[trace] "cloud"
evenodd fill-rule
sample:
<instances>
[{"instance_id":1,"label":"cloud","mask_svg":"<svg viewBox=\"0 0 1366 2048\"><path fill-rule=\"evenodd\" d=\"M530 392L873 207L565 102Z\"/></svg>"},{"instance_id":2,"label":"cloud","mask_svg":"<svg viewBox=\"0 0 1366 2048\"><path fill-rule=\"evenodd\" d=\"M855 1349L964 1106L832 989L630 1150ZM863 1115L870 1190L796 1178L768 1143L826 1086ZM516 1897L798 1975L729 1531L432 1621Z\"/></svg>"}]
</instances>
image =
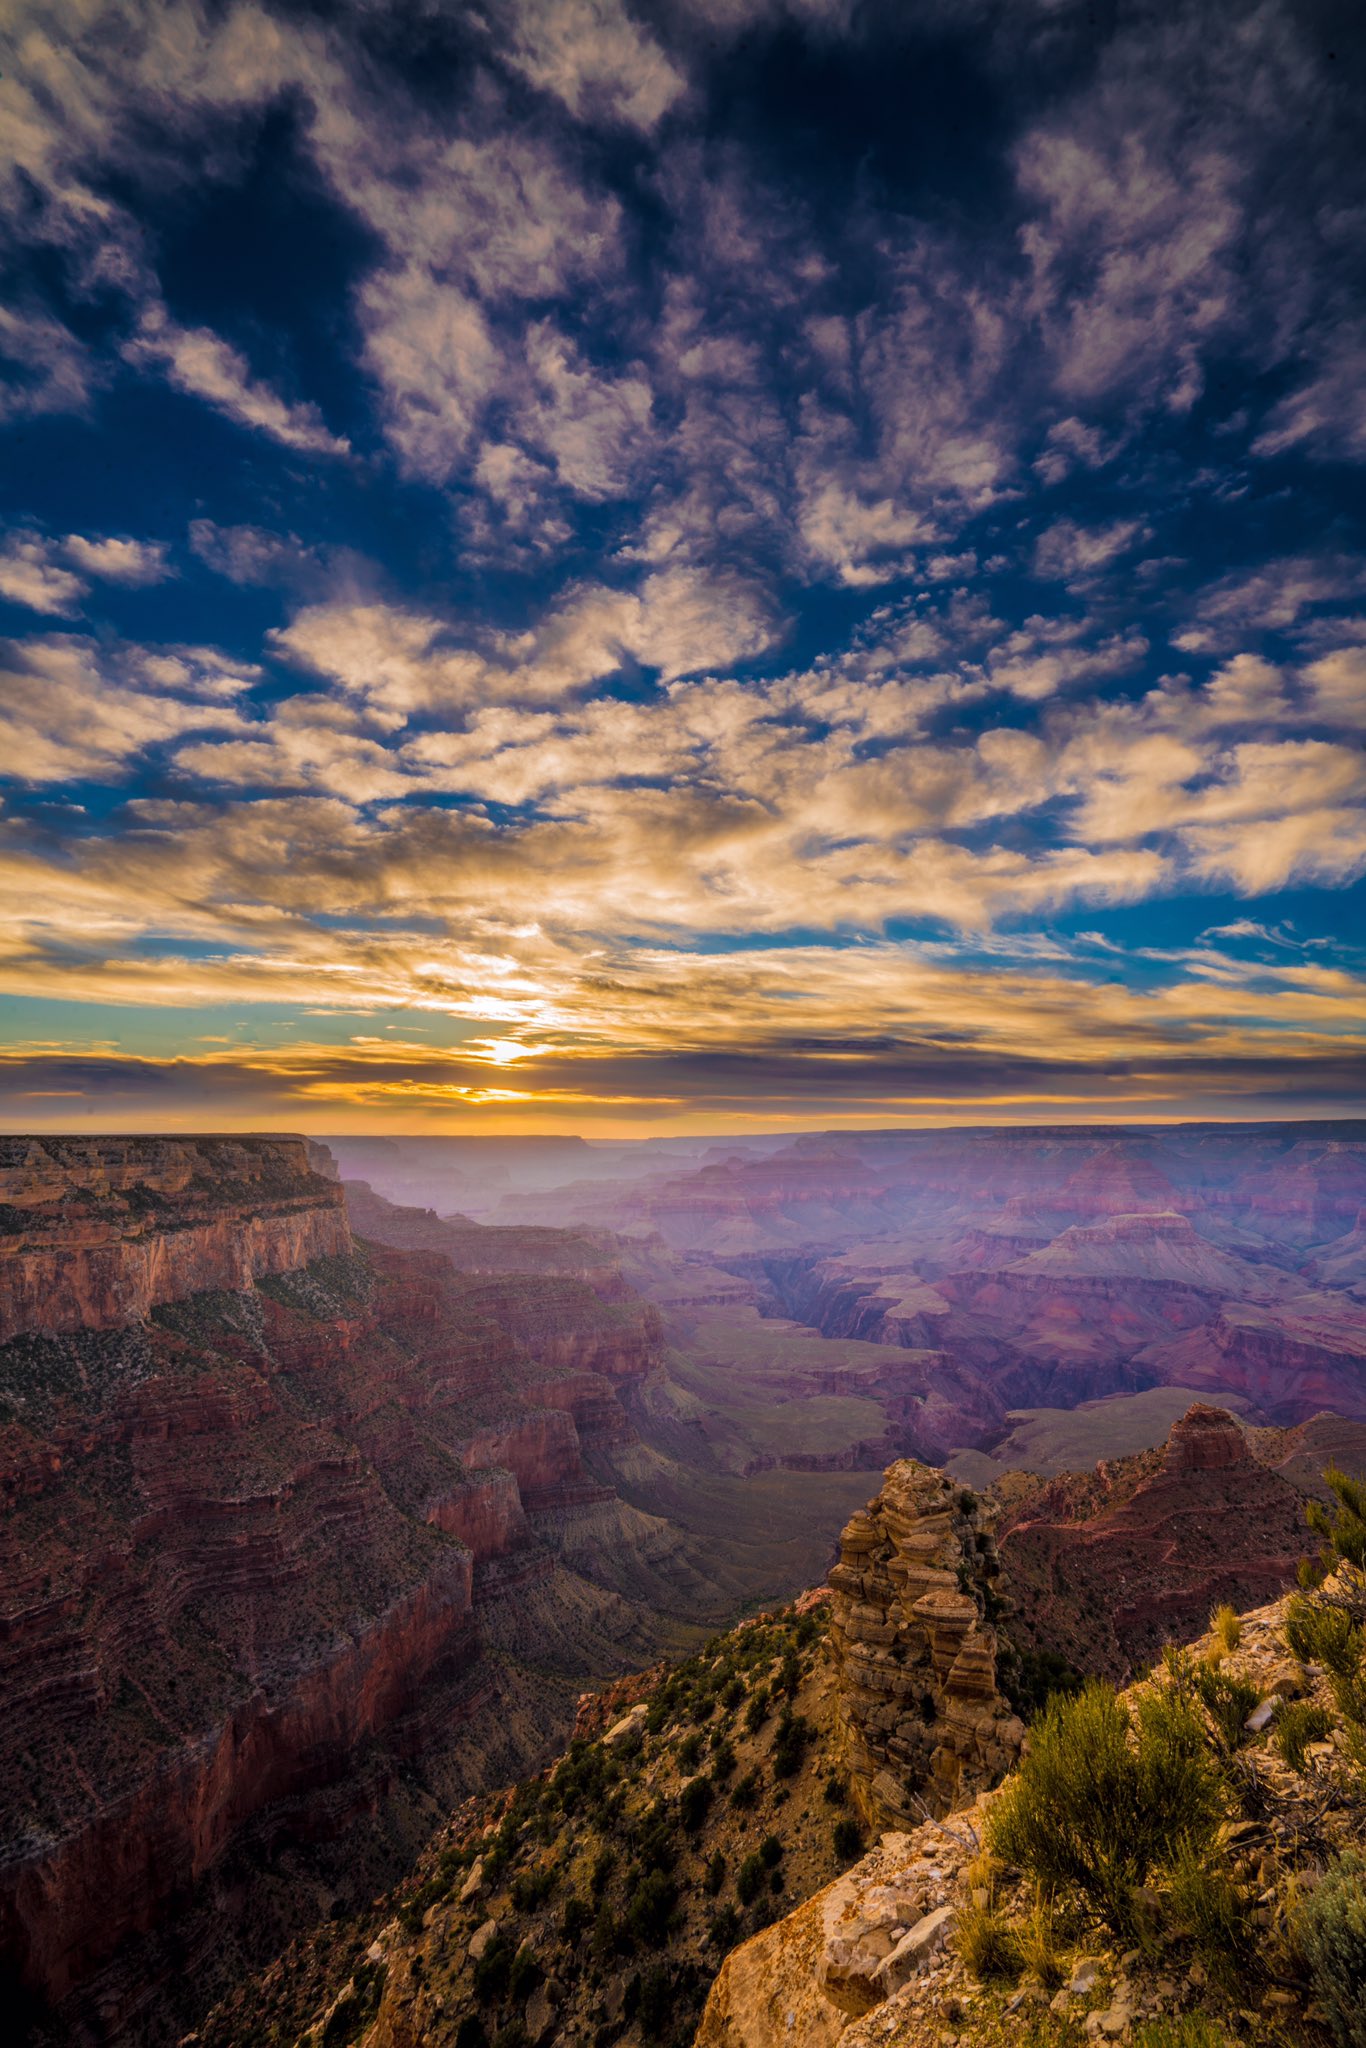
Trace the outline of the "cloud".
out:
<instances>
[{"instance_id":1,"label":"cloud","mask_svg":"<svg viewBox=\"0 0 1366 2048\"><path fill-rule=\"evenodd\" d=\"M63 412L83 412L88 405L95 376L89 353L64 324L40 309L0 305L0 362L8 367L0 391L0 422Z\"/></svg>"},{"instance_id":2,"label":"cloud","mask_svg":"<svg viewBox=\"0 0 1366 2048\"><path fill-rule=\"evenodd\" d=\"M662 51L617 0L517 0L511 11L514 39L507 59L535 86L556 96L575 117L593 117L651 132L684 90L684 80Z\"/></svg>"},{"instance_id":3,"label":"cloud","mask_svg":"<svg viewBox=\"0 0 1366 2048\"><path fill-rule=\"evenodd\" d=\"M0 596L40 613L65 617L78 611L93 579L141 588L169 577L164 545L116 537L93 538L72 534L57 542L32 530L10 534L0 555Z\"/></svg>"},{"instance_id":4,"label":"cloud","mask_svg":"<svg viewBox=\"0 0 1366 2048\"><path fill-rule=\"evenodd\" d=\"M1172 644L1186 653L1212 653L1232 650L1268 633L1285 634L1298 627L1307 613L1357 598L1366 592L1366 560L1337 553L1307 554L1274 558L1252 569L1241 569L1213 582L1197 593L1191 605L1191 623L1172 636Z\"/></svg>"},{"instance_id":5,"label":"cloud","mask_svg":"<svg viewBox=\"0 0 1366 2048\"><path fill-rule=\"evenodd\" d=\"M1253 454L1268 459L1301 448L1322 461L1366 460L1366 323L1344 322L1324 336L1316 334L1309 345L1317 362L1309 378L1274 406L1252 445Z\"/></svg>"},{"instance_id":6,"label":"cloud","mask_svg":"<svg viewBox=\"0 0 1366 2048\"><path fill-rule=\"evenodd\" d=\"M50 543L38 534L20 533L9 537L0 558L0 596L38 612L53 615L69 614L76 611L88 587L81 578L55 561Z\"/></svg>"},{"instance_id":7,"label":"cloud","mask_svg":"<svg viewBox=\"0 0 1366 2048\"><path fill-rule=\"evenodd\" d=\"M165 545L118 537L90 538L69 533L60 544L60 551L76 568L88 577L133 587L145 587L165 580L170 573L165 560Z\"/></svg>"},{"instance_id":8,"label":"cloud","mask_svg":"<svg viewBox=\"0 0 1366 2048\"><path fill-rule=\"evenodd\" d=\"M1033 561L1034 575L1045 579L1061 581L1073 586L1084 585L1117 558L1148 537L1148 530L1140 520L1116 520L1099 527L1087 528L1068 518L1056 521L1039 536L1035 546Z\"/></svg>"},{"instance_id":9,"label":"cloud","mask_svg":"<svg viewBox=\"0 0 1366 2048\"><path fill-rule=\"evenodd\" d=\"M239 721L231 701L255 678L231 669L209 650L126 648L107 650L76 636L60 635L6 645L0 655L0 766L6 776L33 783L113 779L123 775L146 748L195 730L231 727Z\"/></svg>"},{"instance_id":10,"label":"cloud","mask_svg":"<svg viewBox=\"0 0 1366 2048\"><path fill-rule=\"evenodd\" d=\"M286 447L304 454L339 456L349 453L349 442L333 435L312 403L288 403L265 384L253 378L245 358L227 342L207 329L181 327L159 305L144 306L136 333L123 345L123 355L134 367L160 371L176 389L205 401L215 410L243 427L262 433Z\"/></svg>"},{"instance_id":11,"label":"cloud","mask_svg":"<svg viewBox=\"0 0 1366 2048\"><path fill-rule=\"evenodd\" d=\"M318 554L293 534L285 535L249 525L222 526L207 518L196 518L189 523L188 537L191 550L210 570L236 584L250 586L292 585L313 580L322 568Z\"/></svg>"}]
</instances>

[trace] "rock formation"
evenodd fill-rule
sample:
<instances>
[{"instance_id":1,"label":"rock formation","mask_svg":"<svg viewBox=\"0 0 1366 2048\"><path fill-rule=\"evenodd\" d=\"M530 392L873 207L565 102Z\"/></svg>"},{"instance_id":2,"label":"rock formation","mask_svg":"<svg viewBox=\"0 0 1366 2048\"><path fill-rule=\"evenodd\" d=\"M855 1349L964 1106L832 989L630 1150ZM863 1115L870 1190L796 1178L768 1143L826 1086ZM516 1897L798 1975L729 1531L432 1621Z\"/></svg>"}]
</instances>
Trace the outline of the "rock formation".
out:
<instances>
[{"instance_id":1,"label":"rock formation","mask_svg":"<svg viewBox=\"0 0 1366 2048\"><path fill-rule=\"evenodd\" d=\"M167 1973L213 1975L239 1926L262 1915L239 1871L218 1885L219 1869L328 1841L420 1784L432 1818L451 1795L521 1768L570 1721L582 1682L648 1657L659 1641L650 1611L704 1588L673 1528L625 1503L585 1467L583 1447L631 1440L618 1392L652 1360L653 1314L620 1283L606 1302L584 1277L511 1271L461 1276L445 1255L352 1242L342 1187L311 1165L302 1139L0 1140L0 1728L0 1960L22 1992L99 2038L157 2038ZM531 1648L540 1667L532 1719L518 1694L516 1656ZM411 1810L392 1845L412 1850Z\"/></svg>"},{"instance_id":2,"label":"rock formation","mask_svg":"<svg viewBox=\"0 0 1366 2048\"><path fill-rule=\"evenodd\" d=\"M342 1189L312 1170L303 1138L0 1138L0 1344L28 1331L59 1332L115 1328L137 1320L157 1305L209 1290L250 1288L261 1276L297 1269L312 1260L351 1249Z\"/></svg>"},{"instance_id":3,"label":"rock formation","mask_svg":"<svg viewBox=\"0 0 1366 2048\"><path fill-rule=\"evenodd\" d=\"M830 1637L838 1681L837 1741L849 1764L856 1804L876 1827L890 1827L953 1810L1000 1776L1017 1754L1025 1731L996 1691L996 1633L987 1616L1000 1611L993 1513L981 1500L932 1469L904 1460L889 1468L880 1494L848 1523L840 1540L840 1562L832 1569Z\"/></svg>"},{"instance_id":4,"label":"rock formation","mask_svg":"<svg viewBox=\"0 0 1366 2048\"><path fill-rule=\"evenodd\" d=\"M1335 1454L1358 1470L1364 1444L1361 1426L1324 1417L1315 1435L1316 1459L1311 1484L1298 1484L1277 1466L1294 1465L1299 1431L1249 1431L1227 1411L1198 1402L1172 1428L1166 1444L1126 1459L1102 1462L1094 1473L1069 1473L1043 1482L1018 1475L1002 1484L1001 1553L1015 1605L1010 1632L1022 1645L1059 1652L1079 1667L1122 1680L1147 1667L1167 1640L1189 1640L1203 1629L1213 1607L1226 1602L1241 1608L1274 1597L1294 1581L1298 1559L1311 1547L1305 1523L1306 1494Z\"/></svg>"}]
</instances>

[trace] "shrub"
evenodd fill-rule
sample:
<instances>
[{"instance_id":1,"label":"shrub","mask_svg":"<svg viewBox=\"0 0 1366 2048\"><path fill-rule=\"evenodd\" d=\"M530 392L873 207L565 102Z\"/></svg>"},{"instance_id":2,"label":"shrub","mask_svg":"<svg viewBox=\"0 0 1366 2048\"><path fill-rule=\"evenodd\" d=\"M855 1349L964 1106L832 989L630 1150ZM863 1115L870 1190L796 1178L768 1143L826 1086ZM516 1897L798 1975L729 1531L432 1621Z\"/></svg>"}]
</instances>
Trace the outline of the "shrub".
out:
<instances>
[{"instance_id":1,"label":"shrub","mask_svg":"<svg viewBox=\"0 0 1366 2048\"><path fill-rule=\"evenodd\" d=\"M1351 1851L1337 1860L1300 1908L1295 1932L1310 1967L1317 2001L1340 2048L1366 2048L1366 1856Z\"/></svg>"},{"instance_id":2,"label":"shrub","mask_svg":"<svg viewBox=\"0 0 1366 2048\"><path fill-rule=\"evenodd\" d=\"M793 1715L788 1708L784 1707L776 1730L772 1758L772 1765L775 1777L779 1779L794 1776L799 1769L811 1732L811 1726L802 1715Z\"/></svg>"},{"instance_id":3,"label":"shrub","mask_svg":"<svg viewBox=\"0 0 1366 2048\"><path fill-rule=\"evenodd\" d=\"M1075 1698L1054 1700L1036 1723L1030 1748L994 1810L988 1829L988 1846L1006 1862L1027 1871L1046 1888L1065 1887L1121 1936L1134 1933L1134 1897L1153 1869L1172 1859L1185 1841L1209 1842L1225 1804L1218 1775L1197 1713L1175 1693L1149 1694L1132 1716L1110 1687L1095 1681Z\"/></svg>"},{"instance_id":4,"label":"shrub","mask_svg":"<svg viewBox=\"0 0 1366 2048\"><path fill-rule=\"evenodd\" d=\"M1054 1910L1050 1901L1041 1893L1036 1899L1033 1909L1017 1931L1021 1958L1026 1972L1047 1991L1055 1991L1061 1986L1067 1974L1059 1944Z\"/></svg>"},{"instance_id":5,"label":"shrub","mask_svg":"<svg viewBox=\"0 0 1366 2048\"><path fill-rule=\"evenodd\" d=\"M724 1953L734 1946L740 1937L742 1923L738 1911L730 1904L719 1908L712 1916L709 1924L708 1939L719 1950Z\"/></svg>"},{"instance_id":6,"label":"shrub","mask_svg":"<svg viewBox=\"0 0 1366 2048\"><path fill-rule=\"evenodd\" d=\"M1192 2014L1179 2017L1158 2019L1144 2023L1133 2034L1133 2048L1227 2048L1231 2037L1215 2022L1202 2014Z\"/></svg>"},{"instance_id":7,"label":"shrub","mask_svg":"<svg viewBox=\"0 0 1366 2048\"><path fill-rule=\"evenodd\" d=\"M738 1676L729 1680L721 1694L722 1705L729 1711L734 1712L741 1704L745 1697L745 1687L743 1682Z\"/></svg>"},{"instance_id":8,"label":"shrub","mask_svg":"<svg viewBox=\"0 0 1366 2048\"><path fill-rule=\"evenodd\" d=\"M1294 1596L1287 1605L1285 1637L1294 1654L1304 1662L1320 1664L1335 1680L1351 1679L1356 1676L1362 1661L1361 1633L1345 1607Z\"/></svg>"},{"instance_id":9,"label":"shrub","mask_svg":"<svg viewBox=\"0 0 1366 2048\"><path fill-rule=\"evenodd\" d=\"M475 1997L481 2004L502 1998L507 1989L514 1953L510 1944L503 1936L495 1936L475 1963L473 1973L473 1988Z\"/></svg>"},{"instance_id":10,"label":"shrub","mask_svg":"<svg viewBox=\"0 0 1366 2048\"><path fill-rule=\"evenodd\" d=\"M710 1781L703 1777L695 1777L684 1787L679 1800L680 1817L685 1830L691 1834L699 1830L713 1802L714 1790Z\"/></svg>"},{"instance_id":11,"label":"shrub","mask_svg":"<svg viewBox=\"0 0 1366 2048\"><path fill-rule=\"evenodd\" d=\"M1216 1657L1230 1654L1237 1649L1241 1638L1241 1619L1237 1611L1229 1603L1224 1603L1211 1612L1210 1627L1213 1639L1213 1647Z\"/></svg>"},{"instance_id":12,"label":"shrub","mask_svg":"<svg viewBox=\"0 0 1366 2048\"><path fill-rule=\"evenodd\" d=\"M556 1883L556 1873L550 1868L522 1872L514 1879L510 1893L512 1904L520 1912L534 1911L549 1897Z\"/></svg>"},{"instance_id":13,"label":"shrub","mask_svg":"<svg viewBox=\"0 0 1366 2048\"><path fill-rule=\"evenodd\" d=\"M476 2015L471 2014L464 2017L456 2031L454 2048L488 2048L488 2036L481 2019Z\"/></svg>"},{"instance_id":14,"label":"shrub","mask_svg":"<svg viewBox=\"0 0 1366 2048\"><path fill-rule=\"evenodd\" d=\"M522 2003L530 1996L541 1979L542 1971L534 1952L529 1946L524 1945L518 1949L511 1965L508 1978L508 1994L515 2003Z\"/></svg>"},{"instance_id":15,"label":"shrub","mask_svg":"<svg viewBox=\"0 0 1366 2048\"><path fill-rule=\"evenodd\" d=\"M849 1816L844 1816L836 1822L832 1831L832 1840L835 1853L841 1862L850 1862L862 1854L864 1843L862 1830L857 1821Z\"/></svg>"},{"instance_id":16,"label":"shrub","mask_svg":"<svg viewBox=\"0 0 1366 2048\"><path fill-rule=\"evenodd\" d=\"M1230 1988L1251 1965L1254 1947L1250 1900L1238 1886L1223 1863L1209 1854L1208 1844L1185 1843L1179 1849L1170 1870L1170 1905L1175 1925L1193 1944L1212 1974Z\"/></svg>"},{"instance_id":17,"label":"shrub","mask_svg":"<svg viewBox=\"0 0 1366 2048\"><path fill-rule=\"evenodd\" d=\"M736 1876L736 1892L742 1904L748 1905L757 1897L767 1881L768 1867L758 1853L751 1852L742 1862Z\"/></svg>"},{"instance_id":18,"label":"shrub","mask_svg":"<svg viewBox=\"0 0 1366 2048\"><path fill-rule=\"evenodd\" d=\"M770 1710L769 1694L766 1687L760 1687L751 1695L745 1712L744 1723L746 1730L751 1734L756 1733L768 1717Z\"/></svg>"},{"instance_id":19,"label":"shrub","mask_svg":"<svg viewBox=\"0 0 1366 2048\"><path fill-rule=\"evenodd\" d=\"M1220 1751L1227 1756L1236 1751L1243 1740L1245 1723L1261 1698L1259 1689L1249 1681L1232 1676L1218 1668L1204 1665L1197 1668L1194 1675L1194 1690L1210 1719Z\"/></svg>"},{"instance_id":20,"label":"shrub","mask_svg":"<svg viewBox=\"0 0 1366 2048\"><path fill-rule=\"evenodd\" d=\"M722 1739L714 1745L711 1776L716 1784L723 1784L734 1772L736 1761L735 1751L729 1741Z\"/></svg>"},{"instance_id":21,"label":"shrub","mask_svg":"<svg viewBox=\"0 0 1366 2048\"><path fill-rule=\"evenodd\" d=\"M1331 1507L1315 1500L1307 1504L1306 1515L1310 1527L1324 1539L1325 1551L1324 1562L1331 1567L1343 1562L1358 1572L1366 1571L1366 1482L1352 1479L1338 1468L1330 1466L1324 1476L1334 1498Z\"/></svg>"},{"instance_id":22,"label":"shrub","mask_svg":"<svg viewBox=\"0 0 1366 2048\"><path fill-rule=\"evenodd\" d=\"M704 1739L701 1731L693 1730L680 1743L676 1752L679 1769L686 1772L695 1771L701 1759L704 1745Z\"/></svg>"},{"instance_id":23,"label":"shrub","mask_svg":"<svg viewBox=\"0 0 1366 2048\"><path fill-rule=\"evenodd\" d=\"M826 1803L837 1806L846 1804L848 1796L848 1783L846 1777L833 1773L825 1782L823 1796Z\"/></svg>"},{"instance_id":24,"label":"shrub","mask_svg":"<svg viewBox=\"0 0 1366 2048\"><path fill-rule=\"evenodd\" d=\"M1055 1695L1072 1695L1083 1689L1083 1676L1062 1656L1051 1650L1016 1649L1008 1645L999 1661L999 1682L1002 1691L1015 1712L1026 1722L1032 1722Z\"/></svg>"},{"instance_id":25,"label":"shrub","mask_svg":"<svg viewBox=\"0 0 1366 2048\"><path fill-rule=\"evenodd\" d=\"M1017 1982L1024 1968L1024 1959L1019 1935L1003 1912L989 1905L969 1907L959 1915L956 1930L956 1943L959 1955L968 1971L981 1982Z\"/></svg>"},{"instance_id":26,"label":"shrub","mask_svg":"<svg viewBox=\"0 0 1366 2048\"><path fill-rule=\"evenodd\" d=\"M1309 1745L1326 1739L1333 1725L1332 1714L1318 1702L1298 1701L1287 1705L1280 1712L1275 1735L1276 1745L1284 1759L1298 1772L1303 1772L1306 1764L1306 1752Z\"/></svg>"},{"instance_id":27,"label":"shrub","mask_svg":"<svg viewBox=\"0 0 1366 2048\"><path fill-rule=\"evenodd\" d=\"M561 1929L563 1937L568 1944L575 1946L593 1920L592 1909L586 1900L577 1894L572 1896L566 1901L561 1918Z\"/></svg>"},{"instance_id":28,"label":"shrub","mask_svg":"<svg viewBox=\"0 0 1366 2048\"><path fill-rule=\"evenodd\" d=\"M656 1946L663 1942L669 1931L677 1895L675 1884L661 1869L654 1869L647 1872L633 1895L627 1910L627 1923L632 1936L642 1944Z\"/></svg>"},{"instance_id":29,"label":"shrub","mask_svg":"<svg viewBox=\"0 0 1366 2048\"><path fill-rule=\"evenodd\" d=\"M759 1843L758 1854L766 1868L771 1869L781 1861L784 1853L781 1841L775 1834L770 1833Z\"/></svg>"},{"instance_id":30,"label":"shrub","mask_svg":"<svg viewBox=\"0 0 1366 2048\"><path fill-rule=\"evenodd\" d=\"M735 1783L730 1795L731 1803L741 1810L751 1809L757 1802L760 1789L760 1775L757 1768L752 1768Z\"/></svg>"},{"instance_id":31,"label":"shrub","mask_svg":"<svg viewBox=\"0 0 1366 2048\"><path fill-rule=\"evenodd\" d=\"M724 1885L727 1869L726 1859L722 1851L716 1850L707 1863L704 1880L705 1889L710 1896L716 1896Z\"/></svg>"}]
</instances>

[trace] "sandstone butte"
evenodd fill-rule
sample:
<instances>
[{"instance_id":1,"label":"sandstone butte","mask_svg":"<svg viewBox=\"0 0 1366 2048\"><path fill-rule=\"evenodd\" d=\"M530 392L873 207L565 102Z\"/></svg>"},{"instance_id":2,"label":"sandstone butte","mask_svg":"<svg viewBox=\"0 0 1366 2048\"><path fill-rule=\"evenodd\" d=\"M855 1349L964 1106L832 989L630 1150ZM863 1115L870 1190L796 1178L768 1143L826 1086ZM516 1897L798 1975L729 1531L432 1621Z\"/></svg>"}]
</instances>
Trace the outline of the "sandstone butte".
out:
<instances>
[{"instance_id":1,"label":"sandstone butte","mask_svg":"<svg viewBox=\"0 0 1366 2048\"><path fill-rule=\"evenodd\" d=\"M608 1271L553 1270L583 1259L567 1233L543 1233L542 1271L458 1275L444 1256L353 1241L342 1188L312 1163L303 1139L275 1137L0 1140L0 1800L0 1947L11 1996L106 2038L137 2036L178 1983L220 1971L356 1885L367 1895L396 1870L370 1843L370 1864L344 1847L347 1825L381 1810L399 1816L381 1846L408 1859L437 1814L479 1782L506 1782L567 1731L583 1680L644 1662L656 1645L644 1610L610 1587L612 1557L623 1552L638 1580L671 1568L672 1531L620 1502L583 1464L586 1445L631 1436L615 1388L646 1371L656 1340L655 1314ZM332 1864L271 1916L269 1885L243 1886L242 1870L336 1841ZM576 1530L577 1551L597 1553L606 1583L592 1586L556 1558ZM516 1650L533 1643L544 1675L518 1689Z\"/></svg>"}]
</instances>

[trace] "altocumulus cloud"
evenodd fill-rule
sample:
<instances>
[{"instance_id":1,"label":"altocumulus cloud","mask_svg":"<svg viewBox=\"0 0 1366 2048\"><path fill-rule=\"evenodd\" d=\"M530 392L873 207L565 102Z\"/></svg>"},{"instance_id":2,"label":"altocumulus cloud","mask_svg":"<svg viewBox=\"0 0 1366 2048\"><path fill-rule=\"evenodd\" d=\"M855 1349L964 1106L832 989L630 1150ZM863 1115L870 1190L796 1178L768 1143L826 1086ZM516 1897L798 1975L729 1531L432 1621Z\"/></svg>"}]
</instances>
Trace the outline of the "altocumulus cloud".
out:
<instances>
[{"instance_id":1,"label":"altocumulus cloud","mask_svg":"<svg viewBox=\"0 0 1366 2048\"><path fill-rule=\"evenodd\" d=\"M11 1006L8 1115L387 1121L726 1123L955 1114L1150 1115L1360 1098L1366 841L1366 578L1359 467L1366 454L1359 107L1366 48L1348 9L1151 3L1100 29L1078 10L796 0L524 0L502 9L53 0L23 8L0 74L0 428L17 458L0 467L0 961Z\"/></svg>"}]
</instances>

